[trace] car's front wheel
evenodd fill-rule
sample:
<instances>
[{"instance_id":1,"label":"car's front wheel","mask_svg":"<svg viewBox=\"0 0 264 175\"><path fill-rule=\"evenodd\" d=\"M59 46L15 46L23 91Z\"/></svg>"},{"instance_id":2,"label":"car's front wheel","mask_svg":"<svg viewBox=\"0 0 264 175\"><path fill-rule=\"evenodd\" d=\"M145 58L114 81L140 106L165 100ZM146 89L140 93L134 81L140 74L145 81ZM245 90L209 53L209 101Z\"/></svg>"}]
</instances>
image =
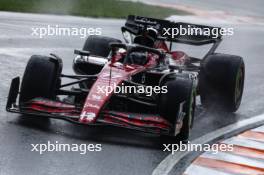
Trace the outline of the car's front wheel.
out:
<instances>
[{"instance_id":1,"label":"car's front wheel","mask_svg":"<svg viewBox=\"0 0 264 175\"><path fill-rule=\"evenodd\" d=\"M196 95L194 86L192 80L187 78L178 77L178 78L171 80L169 80L163 84L163 86L167 86L167 93L161 94L159 101L159 107L160 115L164 117L166 119L171 123L173 124L173 127L175 127L181 114L182 116L183 114L182 126L179 133L173 138L181 141L185 141L188 140L194 116L195 108L195 97ZM173 134L175 133L170 133Z\"/></svg>"},{"instance_id":2,"label":"car's front wheel","mask_svg":"<svg viewBox=\"0 0 264 175\"><path fill-rule=\"evenodd\" d=\"M20 90L19 103L21 105L25 102L37 97L49 98L50 99L55 99L56 94L55 94L60 85L60 78L59 78L61 71L61 69L57 63L49 57L37 55L33 55L29 60L26 67L22 81Z\"/></svg>"}]
</instances>

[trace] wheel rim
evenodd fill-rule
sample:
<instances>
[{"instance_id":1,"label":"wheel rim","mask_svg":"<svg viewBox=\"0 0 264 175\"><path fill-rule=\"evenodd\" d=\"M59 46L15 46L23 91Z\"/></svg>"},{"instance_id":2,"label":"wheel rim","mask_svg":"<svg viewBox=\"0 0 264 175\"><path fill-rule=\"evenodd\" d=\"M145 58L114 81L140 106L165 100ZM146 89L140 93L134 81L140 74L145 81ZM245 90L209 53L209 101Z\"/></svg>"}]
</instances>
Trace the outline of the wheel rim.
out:
<instances>
[{"instance_id":1,"label":"wheel rim","mask_svg":"<svg viewBox=\"0 0 264 175\"><path fill-rule=\"evenodd\" d=\"M191 128L192 123L192 119L194 115L195 102L194 104L195 100L194 101L195 96L195 92L193 91L191 96L190 99L190 101L189 114L188 118L189 116L188 127Z\"/></svg>"},{"instance_id":2,"label":"wheel rim","mask_svg":"<svg viewBox=\"0 0 264 175\"><path fill-rule=\"evenodd\" d=\"M239 70L236 77L235 93L235 100L236 108L240 103L243 91L244 81L244 69L243 65L242 65Z\"/></svg>"}]
</instances>

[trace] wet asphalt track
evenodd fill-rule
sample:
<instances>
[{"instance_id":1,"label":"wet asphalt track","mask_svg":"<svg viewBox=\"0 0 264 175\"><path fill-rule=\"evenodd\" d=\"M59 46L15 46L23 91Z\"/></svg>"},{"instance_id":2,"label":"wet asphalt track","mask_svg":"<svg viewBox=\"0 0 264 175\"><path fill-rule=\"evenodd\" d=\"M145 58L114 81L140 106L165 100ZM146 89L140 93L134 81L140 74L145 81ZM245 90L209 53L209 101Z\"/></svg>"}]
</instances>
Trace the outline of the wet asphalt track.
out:
<instances>
[{"instance_id":1,"label":"wet asphalt track","mask_svg":"<svg viewBox=\"0 0 264 175\"><path fill-rule=\"evenodd\" d=\"M52 52L57 54L63 58L64 64L64 73L72 73L71 68L71 63L74 56L73 49L82 47L84 40L77 37L50 37L42 39L31 36L31 27L38 27L48 25L56 25L72 27L101 27L104 35L121 38L120 28L124 21L118 20L91 19L87 18L32 15L9 13L0 13L0 113L0 175L13 175L17 174L26 175L77 174L102 175L106 174L110 175L123 174L131 175L138 174L150 174L159 163L168 153L164 153L159 146L160 144L159 138L154 136L122 129L109 127L99 127L91 128L82 126L78 126L62 121L52 120L49 122L41 121L26 116L22 117L18 115L5 112L5 106L9 85L11 78L18 75L22 75L28 58L33 54L48 54ZM242 104L240 110L235 114L225 114L218 111L207 111L198 106L194 128L192 132L191 139L193 139L221 127L235 122L264 112L264 38L264 31L263 26L241 25L229 25L235 28L235 36L225 38L221 45L217 51L232 54L240 55L245 58L246 70L246 75L245 90ZM85 144L92 143L102 143L102 152L90 152L85 155L81 155L75 152L51 152L40 155L36 152L31 152L31 144L42 143L47 143L48 141L52 142ZM185 47L188 52L197 54L198 50L193 48Z\"/></svg>"}]
</instances>

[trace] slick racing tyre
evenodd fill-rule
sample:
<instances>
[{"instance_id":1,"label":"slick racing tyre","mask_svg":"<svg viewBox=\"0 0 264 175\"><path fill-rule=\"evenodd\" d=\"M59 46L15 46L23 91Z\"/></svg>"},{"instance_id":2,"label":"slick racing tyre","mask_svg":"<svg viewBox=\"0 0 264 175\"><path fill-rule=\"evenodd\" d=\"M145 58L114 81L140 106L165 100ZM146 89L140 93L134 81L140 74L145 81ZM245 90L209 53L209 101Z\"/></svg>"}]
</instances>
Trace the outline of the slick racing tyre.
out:
<instances>
[{"instance_id":1,"label":"slick racing tyre","mask_svg":"<svg viewBox=\"0 0 264 175\"><path fill-rule=\"evenodd\" d=\"M115 42L121 43L121 41L117 39L103 36L92 35L88 37L83 47L83 50L88 51L89 51L91 55L94 55L103 57L107 57L109 54L111 49L109 45L110 43Z\"/></svg>"},{"instance_id":2,"label":"slick racing tyre","mask_svg":"<svg viewBox=\"0 0 264 175\"><path fill-rule=\"evenodd\" d=\"M34 98L39 97L47 98L51 99L55 99L56 95L55 92L60 85L60 78L61 69L55 60L51 60L51 58L45 56L33 55L29 60L26 67L22 81L20 90L19 103L20 105Z\"/></svg>"},{"instance_id":3,"label":"slick racing tyre","mask_svg":"<svg viewBox=\"0 0 264 175\"><path fill-rule=\"evenodd\" d=\"M169 80L163 84L167 87L168 92L160 95L159 103L160 115L162 116L175 126L176 123L179 117L179 113L181 112L184 114L182 127L180 130L179 134L176 135L176 139L179 141L184 141L188 140L193 120L195 109L195 89L192 81L193 80L185 78L179 77L173 80ZM182 107L182 111L180 111L181 109L181 104L183 105Z\"/></svg>"},{"instance_id":4,"label":"slick racing tyre","mask_svg":"<svg viewBox=\"0 0 264 175\"><path fill-rule=\"evenodd\" d=\"M219 107L223 110L227 112L235 112L239 108L242 98L244 86L245 71L245 67L244 62L242 58L238 56L229 55L225 54L214 54L210 55L203 60L199 77L199 88L202 105L208 108L215 106Z\"/></svg>"},{"instance_id":5,"label":"slick racing tyre","mask_svg":"<svg viewBox=\"0 0 264 175\"><path fill-rule=\"evenodd\" d=\"M109 44L113 42L116 42L121 43L121 41L117 39L108 37L92 35L87 38L85 43L83 47L83 50L91 52L90 53L90 55L102 57L106 58L109 54L110 53L110 49ZM91 63L84 61L80 60L82 61L78 61L74 62L73 67L74 71L78 74L91 75L98 74L101 70L104 67L101 65L99 65ZM80 83L84 85L83 86L81 85L82 88L86 87L85 83Z\"/></svg>"}]
</instances>

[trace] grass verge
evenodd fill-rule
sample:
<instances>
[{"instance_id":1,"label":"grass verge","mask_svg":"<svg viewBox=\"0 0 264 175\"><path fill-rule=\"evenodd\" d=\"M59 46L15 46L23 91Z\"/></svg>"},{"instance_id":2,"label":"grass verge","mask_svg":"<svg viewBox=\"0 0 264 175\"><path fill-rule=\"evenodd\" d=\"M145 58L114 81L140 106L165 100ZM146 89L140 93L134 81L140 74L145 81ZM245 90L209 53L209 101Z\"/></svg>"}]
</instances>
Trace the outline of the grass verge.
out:
<instances>
[{"instance_id":1,"label":"grass verge","mask_svg":"<svg viewBox=\"0 0 264 175\"><path fill-rule=\"evenodd\" d=\"M68 15L84 16L95 17L118 18L125 18L128 14L135 15L146 16L148 17L163 18L167 17L171 15L185 15L190 14L183 11L155 6L148 5L138 2L134 2L114 0L0 0L0 10L5 11L23 12L55 14Z\"/></svg>"}]
</instances>

